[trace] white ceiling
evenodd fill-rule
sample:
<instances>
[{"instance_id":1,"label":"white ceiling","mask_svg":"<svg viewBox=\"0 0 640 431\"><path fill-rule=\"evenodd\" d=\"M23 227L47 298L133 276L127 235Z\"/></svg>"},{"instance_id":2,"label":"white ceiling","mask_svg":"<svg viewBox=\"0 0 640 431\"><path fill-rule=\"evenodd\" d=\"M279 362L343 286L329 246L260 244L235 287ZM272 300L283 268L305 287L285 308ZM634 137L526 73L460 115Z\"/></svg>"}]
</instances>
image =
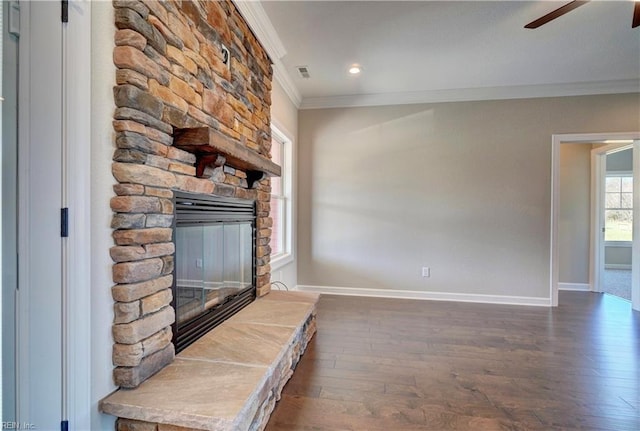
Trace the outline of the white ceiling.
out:
<instances>
[{"instance_id":1,"label":"white ceiling","mask_svg":"<svg viewBox=\"0 0 640 431\"><path fill-rule=\"evenodd\" d=\"M535 30L523 29L524 25L566 3L551 1L286 1L263 1L240 5L240 9L273 58L276 77L301 108L426 102L452 100L467 100L626 92L640 92L640 27L632 30L633 1L597 1L591 2ZM363 66L361 76L350 76L346 71L353 62ZM308 66L312 78L302 79L295 68L301 65Z\"/></svg>"}]
</instances>

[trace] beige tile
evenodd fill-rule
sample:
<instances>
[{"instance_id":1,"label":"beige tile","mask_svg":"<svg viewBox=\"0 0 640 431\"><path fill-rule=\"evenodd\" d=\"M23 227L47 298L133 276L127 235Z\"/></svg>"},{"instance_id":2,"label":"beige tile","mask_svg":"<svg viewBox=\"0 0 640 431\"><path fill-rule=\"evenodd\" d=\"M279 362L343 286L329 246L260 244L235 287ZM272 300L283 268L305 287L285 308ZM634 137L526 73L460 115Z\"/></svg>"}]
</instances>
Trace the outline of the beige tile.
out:
<instances>
[{"instance_id":1,"label":"beige tile","mask_svg":"<svg viewBox=\"0 0 640 431\"><path fill-rule=\"evenodd\" d=\"M271 290L270 293L259 299L262 300L273 300L291 302L299 302L312 303L314 304L318 302L320 295L321 294L313 292L293 291L285 291Z\"/></svg>"},{"instance_id":2,"label":"beige tile","mask_svg":"<svg viewBox=\"0 0 640 431\"><path fill-rule=\"evenodd\" d=\"M135 389L129 390L122 389L105 398L101 403L101 411L120 417L158 423L163 423L206 430L230 430L247 429L257 410L259 403L258 396L263 391L266 377L265 367L250 367L226 363L178 359Z\"/></svg>"},{"instance_id":3,"label":"beige tile","mask_svg":"<svg viewBox=\"0 0 640 431\"><path fill-rule=\"evenodd\" d=\"M256 323L270 325L278 325L295 327L301 325L311 313L315 307L315 303L294 302L271 300L257 300L242 310L232 318L234 323Z\"/></svg>"},{"instance_id":4,"label":"beige tile","mask_svg":"<svg viewBox=\"0 0 640 431\"><path fill-rule=\"evenodd\" d=\"M270 366L278 361L291 344L296 328L292 327L264 325L249 323L235 323L235 319L224 323L208 333L178 355L178 357L214 361L222 361L246 364Z\"/></svg>"},{"instance_id":5,"label":"beige tile","mask_svg":"<svg viewBox=\"0 0 640 431\"><path fill-rule=\"evenodd\" d=\"M267 400L277 381L273 381L274 373L287 359L286 352L291 349L296 335L314 310L318 297L314 294L295 292L272 292L269 299L262 298L254 302L179 354L174 362L133 390L120 389L103 400L100 407L101 411L119 417L205 430L244 430L248 429L260 405Z\"/></svg>"}]
</instances>

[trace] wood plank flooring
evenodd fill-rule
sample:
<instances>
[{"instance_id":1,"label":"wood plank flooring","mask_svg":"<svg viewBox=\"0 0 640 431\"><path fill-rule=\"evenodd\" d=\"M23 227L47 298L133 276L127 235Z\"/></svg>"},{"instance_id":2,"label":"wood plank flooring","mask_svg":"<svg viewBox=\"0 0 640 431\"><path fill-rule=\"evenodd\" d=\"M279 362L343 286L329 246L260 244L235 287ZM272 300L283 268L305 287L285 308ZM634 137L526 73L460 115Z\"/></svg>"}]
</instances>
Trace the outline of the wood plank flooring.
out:
<instances>
[{"instance_id":1,"label":"wood plank flooring","mask_svg":"<svg viewBox=\"0 0 640 431\"><path fill-rule=\"evenodd\" d=\"M631 311L630 303L608 295L580 292L560 292L560 307L553 309L546 308L336 296L322 296L318 310L318 330L277 404L266 430L362 431L443 430L596 430L610 431L640 430L640 313Z\"/></svg>"}]
</instances>

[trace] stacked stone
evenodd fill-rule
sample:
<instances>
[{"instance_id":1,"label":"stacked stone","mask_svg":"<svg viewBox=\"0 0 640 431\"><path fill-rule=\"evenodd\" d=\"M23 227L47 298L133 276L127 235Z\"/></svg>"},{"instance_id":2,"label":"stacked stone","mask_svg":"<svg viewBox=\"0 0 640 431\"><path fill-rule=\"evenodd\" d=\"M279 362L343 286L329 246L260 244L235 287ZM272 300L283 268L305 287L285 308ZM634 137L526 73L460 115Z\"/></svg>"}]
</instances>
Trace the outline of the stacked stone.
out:
<instances>
[{"instance_id":1,"label":"stacked stone","mask_svg":"<svg viewBox=\"0 0 640 431\"><path fill-rule=\"evenodd\" d=\"M116 196L111 199L113 237L116 245L110 250L113 261L114 337L113 359L115 384L132 389L174 359L171 328L176 315L171 305L175 246L173 242L173 190L257 200L257 295L264 295L270 291L270 241L272 221L269 215L270 179L261 180L255 188L248 188L246 173L228 166L207 168L205 178L195 178L195 156L172 146L174 128L208 127L268 158L270 153L270 98L272 71L270 60L231 1L164 1L114 0L116 33L113 57L116 69L114 128L116 148L113 158L112 172L118 183L114 188ZM230 51L229 67L223 61L223 45Z\"/></svg>"}]
</instances>

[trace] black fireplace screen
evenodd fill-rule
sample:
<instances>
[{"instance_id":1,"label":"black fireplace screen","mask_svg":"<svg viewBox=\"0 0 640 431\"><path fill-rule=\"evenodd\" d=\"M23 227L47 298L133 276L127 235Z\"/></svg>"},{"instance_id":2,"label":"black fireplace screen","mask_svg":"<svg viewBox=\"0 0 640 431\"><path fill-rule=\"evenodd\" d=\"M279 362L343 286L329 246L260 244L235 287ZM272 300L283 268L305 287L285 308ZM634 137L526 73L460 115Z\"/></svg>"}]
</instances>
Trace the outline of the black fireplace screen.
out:
<instances>
[{"instance_id":1,"label":"black fireplace screen","mask_svg":"<svg viewBox=\"0 0 640 431\"><path fill-rule=\"evenodd\" d=\"M174 344L178 353L205 333L244 307L255 299L255 203L252 201L175 192L175 213L174 242L176 248L173 293L173 305L176 312L176 321L173 328Z\"/></svg>"}]
</instances>

